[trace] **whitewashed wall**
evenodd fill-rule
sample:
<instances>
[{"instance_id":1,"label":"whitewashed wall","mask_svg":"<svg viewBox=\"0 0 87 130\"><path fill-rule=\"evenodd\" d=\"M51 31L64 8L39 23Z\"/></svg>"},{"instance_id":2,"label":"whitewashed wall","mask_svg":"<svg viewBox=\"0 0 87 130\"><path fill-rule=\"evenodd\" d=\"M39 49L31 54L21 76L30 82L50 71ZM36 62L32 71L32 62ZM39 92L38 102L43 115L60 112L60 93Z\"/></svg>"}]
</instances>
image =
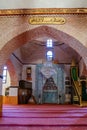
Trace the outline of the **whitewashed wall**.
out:
<instances>
[{"instance_id":1,"label":"whitewashed wall","mask_svg":"<svg viewBox=\"0 0 87 130\"><path fill-rule=\"evenodd\" d=\"M10 76L8 70L7 72L7 82L3 84L2 85L2 95L5 95L5 89L10 86Z\"/></svg>"},{"instance_id":2,"label":"whitewashed wall","mask_svg":"<svg viewBox=\"0 0 87 130\"><path fill-rule=\"evenodd\" d=\"M10 88L9 91L9 96L18 96L18 88Z\"/></svg>"},{"instance_id":3,"label":"whitewashed wall","mask_svg":"<svg viewBox=\"0 0 87 130\"><path fill-rule=\"evenodd\" d=\"M64 65L64 69L65 75L66 77L70 77L70 65L68 64L66 65Z\"/></svg>"},{"instance_id":4,"label":"whitewashed wall","mask_svg":"<svg viewBox=\"0 0 87 130\"><path fill-rule=\"evenodd\" d=\"M17 8L15 9L20 8L79 8L83 7L83 8L87 7L87 0L24 0L26 1L22 0L0 0L0 9L13 9Z\"/></svg>"}]
</instances>

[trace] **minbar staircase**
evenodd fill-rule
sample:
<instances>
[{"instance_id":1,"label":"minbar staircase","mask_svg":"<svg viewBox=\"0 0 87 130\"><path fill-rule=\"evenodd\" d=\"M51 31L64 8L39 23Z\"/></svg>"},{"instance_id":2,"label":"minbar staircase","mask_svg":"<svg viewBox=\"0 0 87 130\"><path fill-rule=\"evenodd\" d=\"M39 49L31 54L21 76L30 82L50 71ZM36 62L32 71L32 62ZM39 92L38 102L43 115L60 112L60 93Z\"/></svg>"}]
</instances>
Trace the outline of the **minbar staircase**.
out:
<instances>
[{"instance_id":1,"label":"minbar staircase","mask_svg":"<svg viewBox=\"0 0 87 130\"><path fill-rule=\"evenodd\" d=\"M78 70L77 66L72 66L71 69L71 76L72 80L73 92L73 103L76 104L80 105L81 106L87 106L87 94L85 99L84 97L84 101L83 98L83 94L82 90L84 90L81 88L85 86L82 86L81 82L79 82L81 81L77 79L79 79L78 74Z\"/></svg>"}]
</instances>

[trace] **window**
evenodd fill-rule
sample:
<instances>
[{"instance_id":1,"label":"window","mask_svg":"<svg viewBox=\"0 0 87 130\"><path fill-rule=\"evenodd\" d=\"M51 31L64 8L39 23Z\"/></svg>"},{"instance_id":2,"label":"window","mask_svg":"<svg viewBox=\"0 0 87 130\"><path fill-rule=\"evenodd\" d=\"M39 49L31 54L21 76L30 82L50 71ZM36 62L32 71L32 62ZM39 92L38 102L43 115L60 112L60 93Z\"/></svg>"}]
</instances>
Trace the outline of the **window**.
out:
<instances>
[{"instance_id":1,"label":"window","mask_svg":"<svg viewBox=\"0 0 87 130\"><path fill-rule=\"evenodd\" d=\"M3 73L3 83L6 83L7 77L7 68L8 67L4 66Z\"/></svg>"},{"instance_id":2,"label":"window","mask_svg":"<svg viewBox=\"0 0 87 130\"><path fill-rule=\"evenodd\" d=\"M49 49L51 47L52 49L53 46L52 39L48 39L46 45Z\"/></svg>"},{"instance_id":3,"label":"window","mask_svg":"<svg viewBox=\"0 0 87 130\"><path fill-rule=\"evenodd\" d=\"M52 60L53 56L53 52L51 51L47 51L47 59L48 61Z\"/></svg>"}]
</instances>

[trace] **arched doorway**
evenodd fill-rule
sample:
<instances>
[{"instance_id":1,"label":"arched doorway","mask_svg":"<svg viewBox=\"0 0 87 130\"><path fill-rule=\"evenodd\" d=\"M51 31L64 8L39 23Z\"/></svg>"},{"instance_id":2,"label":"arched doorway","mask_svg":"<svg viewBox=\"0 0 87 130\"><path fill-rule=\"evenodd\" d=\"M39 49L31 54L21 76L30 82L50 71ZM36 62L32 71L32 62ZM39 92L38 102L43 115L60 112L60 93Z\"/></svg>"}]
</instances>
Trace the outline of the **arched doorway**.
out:
<instances>
[{"instance_id":1,"label":"arched doorway","mask_svg":"<svg viewBox=\"0 0 87 130\"><path fill-rule=\"evenodd\" d=\"M87 51L86 49L78 40L71 36L63 32L52 27L46 26L41 26L36 28L35 28L20 34L21 35L17 35L17 36L12 38L11 40L10 38L10 41L6 43L4 47L1 49L0 54L1 60L4 62L0 62L0 66L2 67L7 61L11 54L18 48L27 43L29 43L29 44L33 41L37 40L37 39L45 37L47 38L51 37L50 38L54 39L59 42L62 43L61 45L63 45L64 42L64 47L66 48L65 44L66 45L74 50L74 52L78 53L83 59L83 61L85 56L86 58L86 51ZM39 56L42 52L40 50ZM83 49L84 51L84 53L80 53L82 52ZM72 42L73 40L73 44ZM78 49L79 48L81 49Z\"/></svg>"}]
</instances>

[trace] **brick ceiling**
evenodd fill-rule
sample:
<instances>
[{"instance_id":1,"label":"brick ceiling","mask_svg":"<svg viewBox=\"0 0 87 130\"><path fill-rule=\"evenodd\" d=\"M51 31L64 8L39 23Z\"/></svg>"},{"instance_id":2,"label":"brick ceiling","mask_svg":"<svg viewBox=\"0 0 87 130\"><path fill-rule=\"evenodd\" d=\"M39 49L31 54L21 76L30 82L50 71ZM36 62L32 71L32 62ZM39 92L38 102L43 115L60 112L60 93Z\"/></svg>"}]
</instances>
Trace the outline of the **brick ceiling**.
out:
<instances>
[{"instance_id":1,"label":"brick ceiling","mask_svg":"<svg viewBox=\"0 0 87 130\"><path fill-rule=\"evenodd\" d=\"M13 52L14 54L17 58L18 59L24 64L32 64L43 63L46 59L46 50L47 52L46 45L47 37L42 37L44 38L39 38L30 42L25 44L25 45L22 46L14 52ZM76 59L74 60L78 63L80 59L81 58L77 52L67 45L66 44L59 41L54 41L56 40L52 39L53 40L54 48L53 50L54 54L54 60L58 62L59 63L71 63L72 59Z\"/></svg>"}]
</instances>

